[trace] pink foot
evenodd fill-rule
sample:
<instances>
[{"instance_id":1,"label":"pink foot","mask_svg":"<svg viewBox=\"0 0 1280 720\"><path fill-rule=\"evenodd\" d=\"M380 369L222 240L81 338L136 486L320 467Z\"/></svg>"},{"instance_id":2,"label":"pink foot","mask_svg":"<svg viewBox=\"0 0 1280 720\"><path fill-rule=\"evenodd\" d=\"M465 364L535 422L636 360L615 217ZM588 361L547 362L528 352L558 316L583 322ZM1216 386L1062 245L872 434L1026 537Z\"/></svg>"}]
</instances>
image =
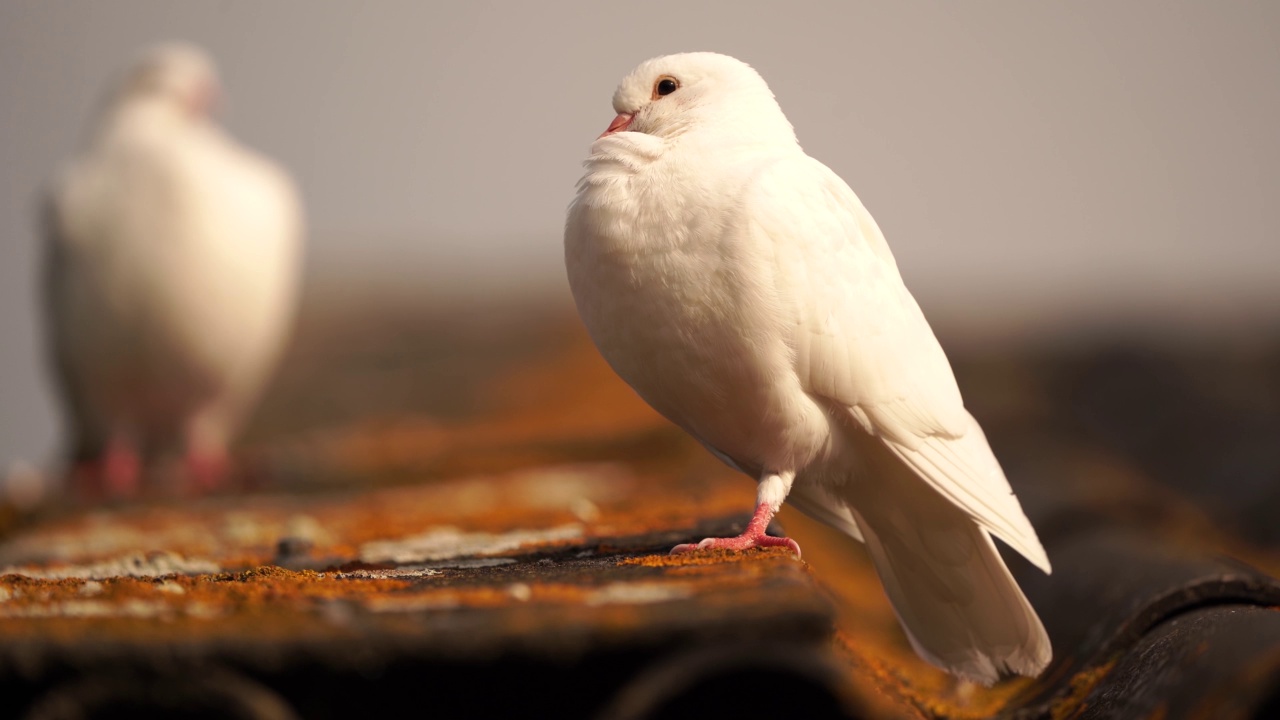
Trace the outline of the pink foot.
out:
<instances>
[{"instance_id":1,"label":"pink foot","mask_svg":"<svg viewBox=\"0 0 1280 720\"><path fill-rule=\"evenodd\" d=\"M130 444L120 439L115 439L108 444L101 456L94 460L78 463L72 472L72 481L75 493L85 500L97 500L129 497L137 494L141 486L141 462Z\"/></svg>"},{"instance_id":2,"label":"pink foot","mask_svg":"<svg viewBox=\"0 0 1280 720\"><path fill-rule=\"evenodd\" d=\"M231 464L229 459L225 453L188 453L184 460L185 468L191 490L198 494L213 492L224 487L230 474Z\"/></svg>"},{"instance_id":3,"label":"pink foot","mask_svg":"<svg viewBox=\"0 0 1280 720\"><path fill-rule=\"evenodd\" d=\"M769 536L764 532L776 511L763 503L758 505L745 531L739 536L728 538L707 538L696 544L688 543L675 546L670 552L674 555L705 549L723 549L737 551L742 551L757 547L786 547L793 551L797 557L801 558L801 551L797 543L790 538Z\"/></svg>"}]
</instances>

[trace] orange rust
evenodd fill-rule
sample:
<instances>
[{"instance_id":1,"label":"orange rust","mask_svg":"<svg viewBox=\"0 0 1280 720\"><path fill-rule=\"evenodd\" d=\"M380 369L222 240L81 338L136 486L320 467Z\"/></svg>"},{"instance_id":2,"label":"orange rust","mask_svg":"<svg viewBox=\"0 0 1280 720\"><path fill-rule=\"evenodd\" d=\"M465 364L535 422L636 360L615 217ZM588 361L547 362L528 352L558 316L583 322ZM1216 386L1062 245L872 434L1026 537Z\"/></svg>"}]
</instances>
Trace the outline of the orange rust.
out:
<instances>
[{"instance_id":1,"label":"orange rust","mask_svg":"<svg viewBox=\"0 0 1280 720\"><path fill-rule=\"evenodd\" d=\"M665 554L649 555L619 560L618 565L638 565L647 567L680 568L692 566L708 566L729 563L759 562L774 559L796 561L794 554L784 548L757 548L746 552L737 552L720 549L704 550L676 555Z\"/></svg>"},{"instance_id":2,"label":"orange rust","mask_svg":"<svg viewBox=\"0 0 1280 720\"><path fill-rule=\"evenodd\" d=\"M310 544L304 554L317 562L356 567L365 543L409 537L447 526L468 534L581 525L583 539L544 543L520 551L547 552L584 544L599 554L628 545L620 539L665 530L690 528L709 517L750 514L755 497L752 483L722 465L646 406L603 362L575 321L547 331L552 343L506 357L500 376L475 379L460 395L475 412L446 417L397 406L325 426L309 427L252 451L302 467L301 475L321 474L359 480L359 487L200 501L170 501L44 518L18 535L34 549L65 548L64 566L158 549L211 560L229 572L167 579L109 578L86 596L84 581L0 577L0 639L40 637L74 644L92 627L98 636L142 641L246 636L261 639L340 636L354 631L338 622L318 622L315 615L327 601L344 601L377 612L379 626L393 628L412 623L394 609L419 604L483 609L548 604L573 608L573 618L589 614L606 628L633 628L645 619L643 607L607 602L589 605L602 589L591 582L513 580L509 583L391 579L340 580L335 574L270 568L280 538L301 533ZM838 631L832 641L849 663L849 677L860 700L886 717L984 718L1000 711L1033 681L1009 680L987 689L957 682L919 659L908 645L863 549L848 538L785 507L779 519L804 550L804 564L781 549L740 554L709 552L672 557L661 554L621 560L612 567L635 569L635 583L656 577L695 593L748 590L762 577L813 577L835 603ZM1191 547L1212 544L1275 573L1280 559L1222 534L1198 509L1112 457L1084 455L1075 476L1099 478L1088 490L1099 508L1162 508L1142 519ZM162 614L156 617L5 617L2 613L88 601ZM1072 717L1115 664L1115 660L1071 678L1069 692L1051 705L1054 719ZM1019 391L991 396L995 411L1048 414L1033 376L1019 374ZM556 472L586 477L564 482L566 502L547 502L535 495L556 486ZM357 324L341 342L354 347L380 340ZM18 527L11 510L0 507L0 530ZM379 385L385 393L405 390L403 379ZM414 328L414 318L401 315L387 322ZM76 539L110 537L112 547ZM348 396L363 398L368 388L351 386Z\"/></svg>"},{"instance_id":3,"label":"orange rust","mask_svg":"<svg viewBox=\"0 0 1280 720\"><path fill-rule=\"evenodd\" d=\"M1087 707L1085 700L1116 665L1117 659L1113 658L1107 662L1089 669L1079 672L1070 679L1067 693L1051 702L1050 707L1050 717L1054 720L1069 720L1080 716Z\"/></svg>"},{"instance_id":4,"label":"orange rust","mask_svg":"<svg viewBox=\"0 0 1280 720\"><path fill-rule=\"evenodd\" d=\"M643 578L605 583L543 582L457 585L394 579L340 580L334 572L292 571L274 567L262 567L235 573L158 579L114 578L99 581L63 580L37 580L11 575L0 579L11 595L2 608L18 617L0 616L0 639L41 638L69 642L83 636L90 626L95 637L140 642L245 636L257 639L342 636L346 629L316 621L317 601L348 600L375 612L393 611L382 623L397 624L397 612L421 608L510 608L522 605L555 604L576 608L562 615L566 622L577 622L588 608L599 630L641 628L644 622L646 606L612 601L607 593L614 587L653 586L655 580ZM721 564L722 573L662 582L665 591L678 590L677 596L705 593L733 596L756 585L755 573L734 571L741 563ZM77 617L71 610L90 606L122 611L123 617ZM65 611L54 617L23 617L22 610L33 607L61 608ZM145 617L130 616L142 609Z\"/></svg>"},{"instance_id":5,"label":"orange rust","mask_svg":"<svg viewBox=\"0 0 1280 720\"><path fill-rule=\"evenodd\" d=\"M323 574L310 571L293 571L267 566L236 573L188 576L174 575L156 578L112 577L99 580L64 579L60 580L43 580L14 575L0 576L0 585L8 590L9 596L1 609L8 612L32 606L58 602L91 600L112 603L130 600L158 600L173 608L205 601L221 606L372 595L408 587L409 583L403 580L388 579L366 580L356 583L333 578L333 573Z\"/></svg>"},{"instance_id":6,"label":"orange rust","mask_svg":"<svg viewBox=\"0 0 1280 720\"><path fill-rule=\"evenodd\" d=\"M114 523L139 532L108 553L96 553L89 548L71 560L84 562L126 551L144 552L158 546L172 552L212 559L228 569L250 568L244 572L180 579L186 594L160 597L175 616L145 632L132 619L112 619L110 628L162 637L260 631L269 624L268 637L290 637L292 633L339 633L344 630L286 613L286 608L343 598L382 612L416 606L505 607L552 602L581 609L600 589L589 584L532 582L514 594L510 586L441 584L392 580L344 581L311 573L259 567L272 561L275 543L298 517L323 530L307 550L307 557L351 561L367 542L409 537L446 525L464 532L498 533L520 528L549 528L577 522L596 552L608 552L610 539L694 526L707 517L750 514L755 499L751 481L726 468L649 409L608 368L580 332L564 348L491 383L478 403L498 408L493 416L448 422L419 418L375 419L319 434L304 445L316 466L352 477L431 481L410 485L283 497L257 495L250 504L166 503L71 516L43 524L28 533L31 543L98 532ZM773 572L809 572L825 584L836 603L841 628L855 643L880 685L920 695L913 685L940 686L942 674L919 661L907 646L871 568L854 542L785 509L781 521L805 549L806 566L781 548L740 554L715 551L673 557L661 554L620 561L617 567L659 572L691 593L746 589ZM553 487L555 473L531 482L525 471L585 460L616 462L587 469L592 481L577 489L592 501L589 518L570 507L531 503L531 495ZM607 628L637 627L644 609L607 603L589 610ZM122 582L109 598L120 602L161 596L143 580ZM214 623L177 613L192 602L236 611ZM70 637L89 620L56 619L39 623L49 632ZM65 581L46 602L63 602L78 593L77 581ZM11 620L0 620L0 638L20 632ZM385 624L401 622L395 612L379 616Z\"/></svg>"},{"instance_id":7,"label":"orange rust","mask_svg":"<svg viewBox=\"0 0 1280 720\"><path fill-rule=\"evenodd\" d=\"M538 475L523 473L458 478L418 485L359 492L344 491L291 497L259 496L242 506L216 502L158 503L66 516L29 529L20 541L35 554L51 547L66 548L65 563L86 563L130 553L144 553L160 548L180 555L210 559L229 569L270 563L278 540L301 530L314 530L309 556L354 558L364 543L411 536L445 526L464 532L499 533L519 528L546 528L580 523L584 537L601 537L600 546L608 546L608 538L690 526L706 516L747 514L752 497L750 483L721 471L682 486L666 475L634 474L618 466L588 466L539 471ZM530 507L535 495L554 484L556 475L565 476L571 497ZM643 504L630 502L630 494L641 488L665 488ZM581 518L573 503L588 500L592 515Z\"/></svg>"},{"instance_id":8,"label":"orange rust","mask_svg":"<svg viewBox=\"0 0 1280 720\"><path fill-rule=\"evenodd\" d=\"M338 433L326 433L313 443L324 456L323 465L329 469L367 476L416 471L439 477L478 472L500 472L562 461L566 454L631 461L639 466L672 468L672 461L688 457L697 446L648 407L615 375L576 325L565 347L557 348L548 360L515 368L510 374L495 378L478 389L474 403L495 408L489 416L460 424L448 425L422 417L367 419ZM556 393L549 402L548 391Z\"/></svg>"},{"instance_id":9,"label":"orange rust","mask_svg":"<svg viewBox=\"0 0 1280 720\"><path fill-rule=\"evenodd\" d=\"M873 568L862 547L840 533L785 507L781 518L790 536L799 542L811 572L832 598L837 614L837 645L852 661L852 683L870 697L883 695L931 717L972 718L988 717L1007 706L1014 697L1034 681L1028 678L1009 678L989 688L960 681L923 661L910 647L889 604Z\"/></svg>"},{"instance_id":10,"label":"orange rust","mask_svg":"<svg viewBox=\"0 0 1280 720\"><path fill-rule=\"evenodd\" d=\"M885 718L932 718L902 693L902 684L889 670L885 664L873 656L858 652L854 649L852 641L843 631L837 630L833 639L833 645L838 654L848 661L850 669L850 680L855 697L874 711L873 716Z\"/></svg>"}]
</instances>

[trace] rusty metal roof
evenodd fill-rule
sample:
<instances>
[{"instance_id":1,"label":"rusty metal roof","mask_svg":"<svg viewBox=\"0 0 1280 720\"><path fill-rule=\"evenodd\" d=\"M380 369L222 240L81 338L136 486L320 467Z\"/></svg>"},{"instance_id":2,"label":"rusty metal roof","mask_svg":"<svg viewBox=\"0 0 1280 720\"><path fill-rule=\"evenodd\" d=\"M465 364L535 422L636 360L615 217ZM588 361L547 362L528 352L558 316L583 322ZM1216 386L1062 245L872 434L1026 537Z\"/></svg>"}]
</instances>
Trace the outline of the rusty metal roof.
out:
<instances>
[{"instance_id":1,"label":"rusty metal roof","mask_svg":"<svg viewBox=\"0 0 1280 720\"><path fill-rule=\"evenodd\" d=\"M1280 393L1259 400L1248 388L1276 388L1280 353L1232 365L1229 359L1118 350L956 356L958 372L972 410L981 418L1055 564L1048 578L1011 556L1011 564L1055 642L1055 662L1040 679L1012 679L988 689L956 681L920 661L908 647L861 547L787 509L780 520L806 551L803 563L780 551L667 557L675 543L742 528L755 489L649 411L607 368L574 325L553 312L497 310L458 322L398 308L358 307L312 314L241 455L243 492L199 499L151 498L133 505L85 508L49 503L0 518L0 692L14 717L197 716L263 718L351 717L406 710L443 717L715 717L747 712L782 717L1267 717L1280 704L1280 536L1259 503L1275 490L1255 478L1277 455L1265 432L1280 423ZM1186 389L1208 416L1233 418L1236 444L1224 449L1221 434L1197 435L1189 412L1171 408L1170 383ZM1216 470L1211 459L1223 454L1260 460ZM1205 489L1189 478L1203 472L1218 485Z\"/></svg>"}]
</instances>

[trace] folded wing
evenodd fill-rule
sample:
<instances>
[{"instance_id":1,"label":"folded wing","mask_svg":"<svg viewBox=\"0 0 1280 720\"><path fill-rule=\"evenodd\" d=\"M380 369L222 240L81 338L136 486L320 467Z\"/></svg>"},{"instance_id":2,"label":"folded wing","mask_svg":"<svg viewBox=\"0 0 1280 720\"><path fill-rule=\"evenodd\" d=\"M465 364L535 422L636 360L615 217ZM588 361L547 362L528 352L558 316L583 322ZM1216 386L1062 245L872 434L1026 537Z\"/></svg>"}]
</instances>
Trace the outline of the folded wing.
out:
<instances>
[{"instance_id":1,"label":"folded wing","mask_svg":"<svg viewBox=\"0 0 1280 720\"><path fill-rule=\"evenodd\" d=\"M806 392L846 407L853 419L945 498L1046 572L1050 563L975 419L965 409L950 364L917 303L906 288L882 234L855 194L839 177L817 161L799 153L763 169L744 205L750 229L774 248L779 288L797 288L797 296L780 298L794 324L793 347L796 371Z\"/></svg>"}]
</instances>

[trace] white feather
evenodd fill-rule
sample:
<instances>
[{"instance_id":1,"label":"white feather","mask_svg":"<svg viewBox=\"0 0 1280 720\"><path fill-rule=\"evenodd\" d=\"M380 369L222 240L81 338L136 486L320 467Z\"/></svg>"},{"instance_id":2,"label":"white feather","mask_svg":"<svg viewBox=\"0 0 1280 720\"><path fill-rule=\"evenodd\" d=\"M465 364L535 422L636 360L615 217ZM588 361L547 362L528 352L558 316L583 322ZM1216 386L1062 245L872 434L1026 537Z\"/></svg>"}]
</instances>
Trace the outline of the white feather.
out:
<instances>
[{"instance_id":1,"label":"white feather","mask_svg":"<svg viewBox=\"0 0 1280 720\"><path fill-rule=\"evenodd\" d=\"M583 321L609 364L649 403L732 466L758 479L795 476L790 499L802 510L866 542L889 596L914 646L926 659L958 674L989 683L1001 672L1039 673L1052 654L1045 631L986 534L999 536L1047 572L1050 563L975 420L967 413L946 356L901 278L880 230L855 195L836 174L804 154L767 86L750 67L726 56L699 53L652 59L624 79L613 99L616 112L631 116L630 130L597 139L566 224L565 249L569 281ZM668 75L681 81L678 91L660 98L655 81ZM775 499L776 482L757 498Z\"/></svg>"},{"instance_id":2,"label":"white feather","mask_svg":"<svg viewBox=\"0 0 1280 720\"><path fill-rule=\"evenodd\" d=\"M196 50L167 46L149 55L125 77L93 126L88 146L53 186L46 209L49 327L54 362L70 411L76 454L93 455L110 436L125 434L156 450L196 440L224 444L255 398L281 348L293 313L302 225L297 195L287 175L273 164L238 145L209 120L192 116L188 102L199 101L213 70Z\"/></svg>"},{"instance_id":3,"label":"white feather","mask_svg":"<svg viewBox=\"0 0 1280 720\"><path fill-rule=\"evenodd\" d=\"M750 228L776 249L778 283L805 291L791 296L796 372L805 391L845 406L863 430L884 442L900 459L980 525L999 536L1043 570L1050 571L1050 563L975 419L966 411L949 362L913 297L903 284L893 258L875 222L850 188L835 174L813 158L799 155L778 162L757 176L744 210L751 216Z\"/></svg>"}]
</instances>

